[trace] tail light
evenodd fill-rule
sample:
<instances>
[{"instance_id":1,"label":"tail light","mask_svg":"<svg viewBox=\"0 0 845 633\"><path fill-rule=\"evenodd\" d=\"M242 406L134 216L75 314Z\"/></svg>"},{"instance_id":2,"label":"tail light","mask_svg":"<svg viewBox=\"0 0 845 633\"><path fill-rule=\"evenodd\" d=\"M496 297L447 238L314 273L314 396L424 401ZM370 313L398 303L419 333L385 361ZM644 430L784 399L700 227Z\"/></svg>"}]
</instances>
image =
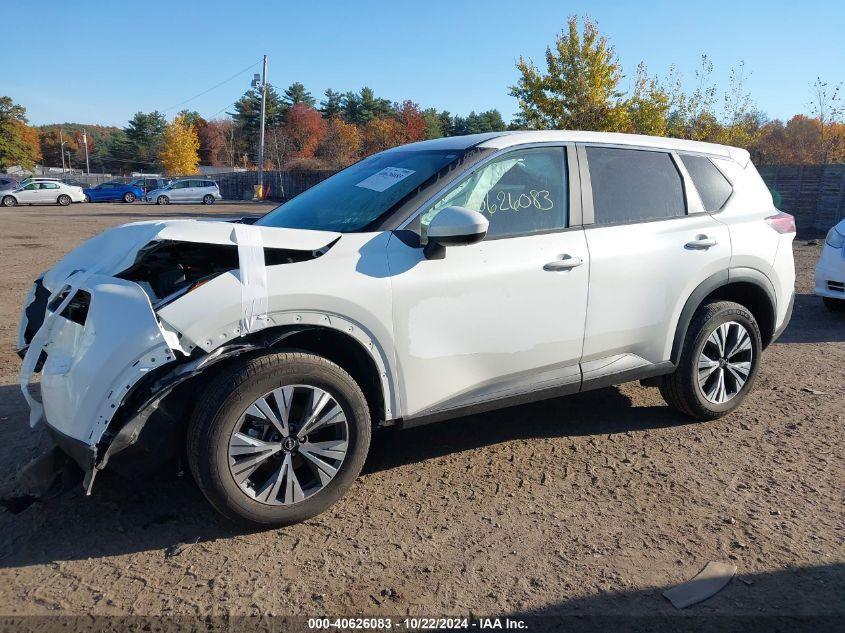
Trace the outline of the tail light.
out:
<instances>
[{"instance_id":1,"label":"tail light","mask_svg":"<svg viewBox=\"0 0 845 633\"><path fill-rule=\"evenodd\" d=\"M794 216L784 212L779 212L776 214L765 218L766 223L776 231L781 234L796 233L796 228Z\"/></svg>"}]
</instances>

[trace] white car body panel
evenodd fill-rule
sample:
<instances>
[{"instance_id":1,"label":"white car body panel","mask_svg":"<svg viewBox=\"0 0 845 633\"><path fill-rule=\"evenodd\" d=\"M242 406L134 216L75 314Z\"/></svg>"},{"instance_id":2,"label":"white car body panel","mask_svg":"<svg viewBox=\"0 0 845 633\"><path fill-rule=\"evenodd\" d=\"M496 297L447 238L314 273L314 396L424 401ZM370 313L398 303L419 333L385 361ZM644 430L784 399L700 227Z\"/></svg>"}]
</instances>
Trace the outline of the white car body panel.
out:
<instances>
[{"instance_id":1,"label":"white car body panel","mask_svg":"<svg viewBox=\"0 0 845 633\"><path fill-rule=\"evenodd\" d=\"M825 242L815 270L814 293L819 296L837 299L845 301L845 292L834 288L845 287L845 247L836 248ZM841 234L845 235L845 218L833 227ZM829 284L833 285L832 289Z\"/></svg>"},{"instance_id":2,"label":"white car body panel","mask_svg":"<svg viewBox=\"0 0 845 633\"><path fill-rule=\"evenodd\" d=\"M83 327L58 315L41 381L46 419L53 428L92 447L99 442L123 396L147 371L189 354L196 359L243 339L247 276L237 268L217 275L167 303L152 302L140 284L112 277L133 265L140 250L153 241L172 241L238 247L240 266L246 266L237 233L249 234L251 247L307 252L305 260L264 266L266 307L255 329L308 325L331 329L354 339L374 362L383 397L385 422L423 417L512 396L559 388L577 391L588 378L672 363L673 341L688 298L708 278L751 268L770 284L776 297L777 326L785 322L795 283L790 234L779 234L763 221L777 211L744 150L690 141L586 132L528 132L481 135L473 139L484 147L503 151L530 143L600 143L703 153L712 158L734 186L734 194L718 213L705 213L699 196L688 197L689 215L664 220L635 222L617 226L582 226L448 247L444 259L426 259L422 250L390 230L350 233L240 225L217 221L175 220L134 223L111 229L85 242L43 275L42 283L55 297L76 272L88 275L79 287L92 295L89 317ZM566 256L582 262L567 270L548 270L543 267ZM430 142L427 147L457 148L474 140L450 138ZM685 247L704 235L716 242L705 250ZM27 345L23 316L19 347ZM172 190L150 191L149 201ZM570 183L579 177L570 163ZM689 175L682 173L690 191Z\"/></svg>"},{"instance_id":3,"label":"white car body panel","mask_svg":"<svg viewBox=\"0 0 845 633\"><path fill-rule=\"evenodd\" d=\"M487 241L451 249L444 259L427 261L418 249L410 248L394 236L389 245L390 275L393 287L393 319L396 329L394 341L400 373L399 381L404 400L403 415L414 416L424 412L466 406L516 388L521 377L530 379L523 389L532 390L580 381L578 366L582 349L589 269L586 264L566 271L545 271L543 266L566 255L588 259L583 229Z\"/></svg>"},{"instance_id":4,"label":"white car body panel","mask_svg":"<svg viewBox=\"0 0 845 633\"><path fill-rule=\"evenodd\" d=\"M706 213L659 221L615 226L595 226L586 230L590 259L590 300L587 312L584 348L584 362L615 354L632 353L652 364L668 360L678 319L688 297L697 286L714 273L725 270L729 266L731 254L730 235L727 227ZM687 248L700 234L716 240L716 245L705 250Z\"/></svg>"}]
</instances>

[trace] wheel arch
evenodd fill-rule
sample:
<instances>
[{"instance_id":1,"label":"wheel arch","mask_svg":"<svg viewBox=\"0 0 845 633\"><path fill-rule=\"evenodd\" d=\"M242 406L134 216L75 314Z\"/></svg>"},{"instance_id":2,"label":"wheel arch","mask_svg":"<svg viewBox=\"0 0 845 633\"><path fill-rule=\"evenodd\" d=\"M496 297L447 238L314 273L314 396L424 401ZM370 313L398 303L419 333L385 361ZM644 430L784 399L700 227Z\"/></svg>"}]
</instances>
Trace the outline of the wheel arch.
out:
<instances>
[{"instance_id":1,"label":"wheel arch","mask_svg":"<svg viewBox=\"0 0 845 633\"><path fill-rule=\"evenodd\" d=\"M701 305L716 300L732 301L744 306L752 313L760 328L763 348L767 347L774 337L777 301L773 285L766 275L759 270L741 267L719 272L704 280L689 296L680 314L672 344L670 360L675 366L679 361L687 331L695 313Z\"/></svg>"}]
</instances>

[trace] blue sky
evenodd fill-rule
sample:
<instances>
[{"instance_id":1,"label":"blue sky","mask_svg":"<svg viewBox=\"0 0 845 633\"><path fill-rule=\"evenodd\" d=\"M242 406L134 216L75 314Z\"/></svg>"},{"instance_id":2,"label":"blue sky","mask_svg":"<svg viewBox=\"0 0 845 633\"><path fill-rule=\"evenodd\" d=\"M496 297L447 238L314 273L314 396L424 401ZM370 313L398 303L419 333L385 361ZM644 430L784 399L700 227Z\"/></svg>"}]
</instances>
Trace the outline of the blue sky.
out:
<instances>
[{"instance_id":1,"label":"blue sky","mask_svg":"<svg viewBox=\"0 0 845 633\"><path fill-rule=\"evenodd\" d=\"M640 60L662 77L673 62L691 86L701 53L708 53L714 63L716 84L726 86L730 67L743 59L751 75L747 84L758 106L771 117L788 117L805 109L810 97L809 85L818 75L833 83L845 80L845 46L841 43L845 21L845 2L719 2L715 1L575 2L497 0L310 2L168 2L120 3L42 0L36 3L6 0L0 49L0 91L26 107L31 123L74 122L123 125L135 111L165 110L171 116L182 107L194 108L207 117L221 113L243 93L258 66L178 108L171 108L237 73L266 54L270 55L270 81L281 88L299 79L318 98L326 88L344 91L370 85L378 95L394 100L412 99L424 107L432 106L460 114L497 107L508 121L518 106L507 90L517 77L514 65L521 53L542 64L544 52L571 13L591 15L614 46L626 72L626 87Z\"/></svg>"}]
</instances>

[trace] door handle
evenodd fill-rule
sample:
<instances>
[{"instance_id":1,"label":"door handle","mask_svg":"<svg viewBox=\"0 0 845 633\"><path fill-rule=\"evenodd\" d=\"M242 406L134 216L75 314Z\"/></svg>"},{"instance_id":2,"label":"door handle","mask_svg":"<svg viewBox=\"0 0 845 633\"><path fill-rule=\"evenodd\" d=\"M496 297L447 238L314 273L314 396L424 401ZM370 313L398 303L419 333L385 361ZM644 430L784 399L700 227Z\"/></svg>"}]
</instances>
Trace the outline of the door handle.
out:
<instances>
[{"instance_id":1,"label":"door handle","mask_svg":"<svg viewBox=\"0 0 845 633\"><path fill-rule=\"evenodd\" d=\"M561 259L550 262L544 265L543 269L546 271L565 271L579 266L583 263L583 259L579 257L572 257L568 255L563 255Z\"/></svg>"},{"instance_id":2,"label":"door handle","mask_svg":"<svg viewBox=\"0 0 845 633\"><path fill-rule=\"evenodd\" d=\"M705 235L698 235L696 239L685 244L685 248L696 250L705 250L718 244L718 241Z\"/></svg>"}]
</instances>

